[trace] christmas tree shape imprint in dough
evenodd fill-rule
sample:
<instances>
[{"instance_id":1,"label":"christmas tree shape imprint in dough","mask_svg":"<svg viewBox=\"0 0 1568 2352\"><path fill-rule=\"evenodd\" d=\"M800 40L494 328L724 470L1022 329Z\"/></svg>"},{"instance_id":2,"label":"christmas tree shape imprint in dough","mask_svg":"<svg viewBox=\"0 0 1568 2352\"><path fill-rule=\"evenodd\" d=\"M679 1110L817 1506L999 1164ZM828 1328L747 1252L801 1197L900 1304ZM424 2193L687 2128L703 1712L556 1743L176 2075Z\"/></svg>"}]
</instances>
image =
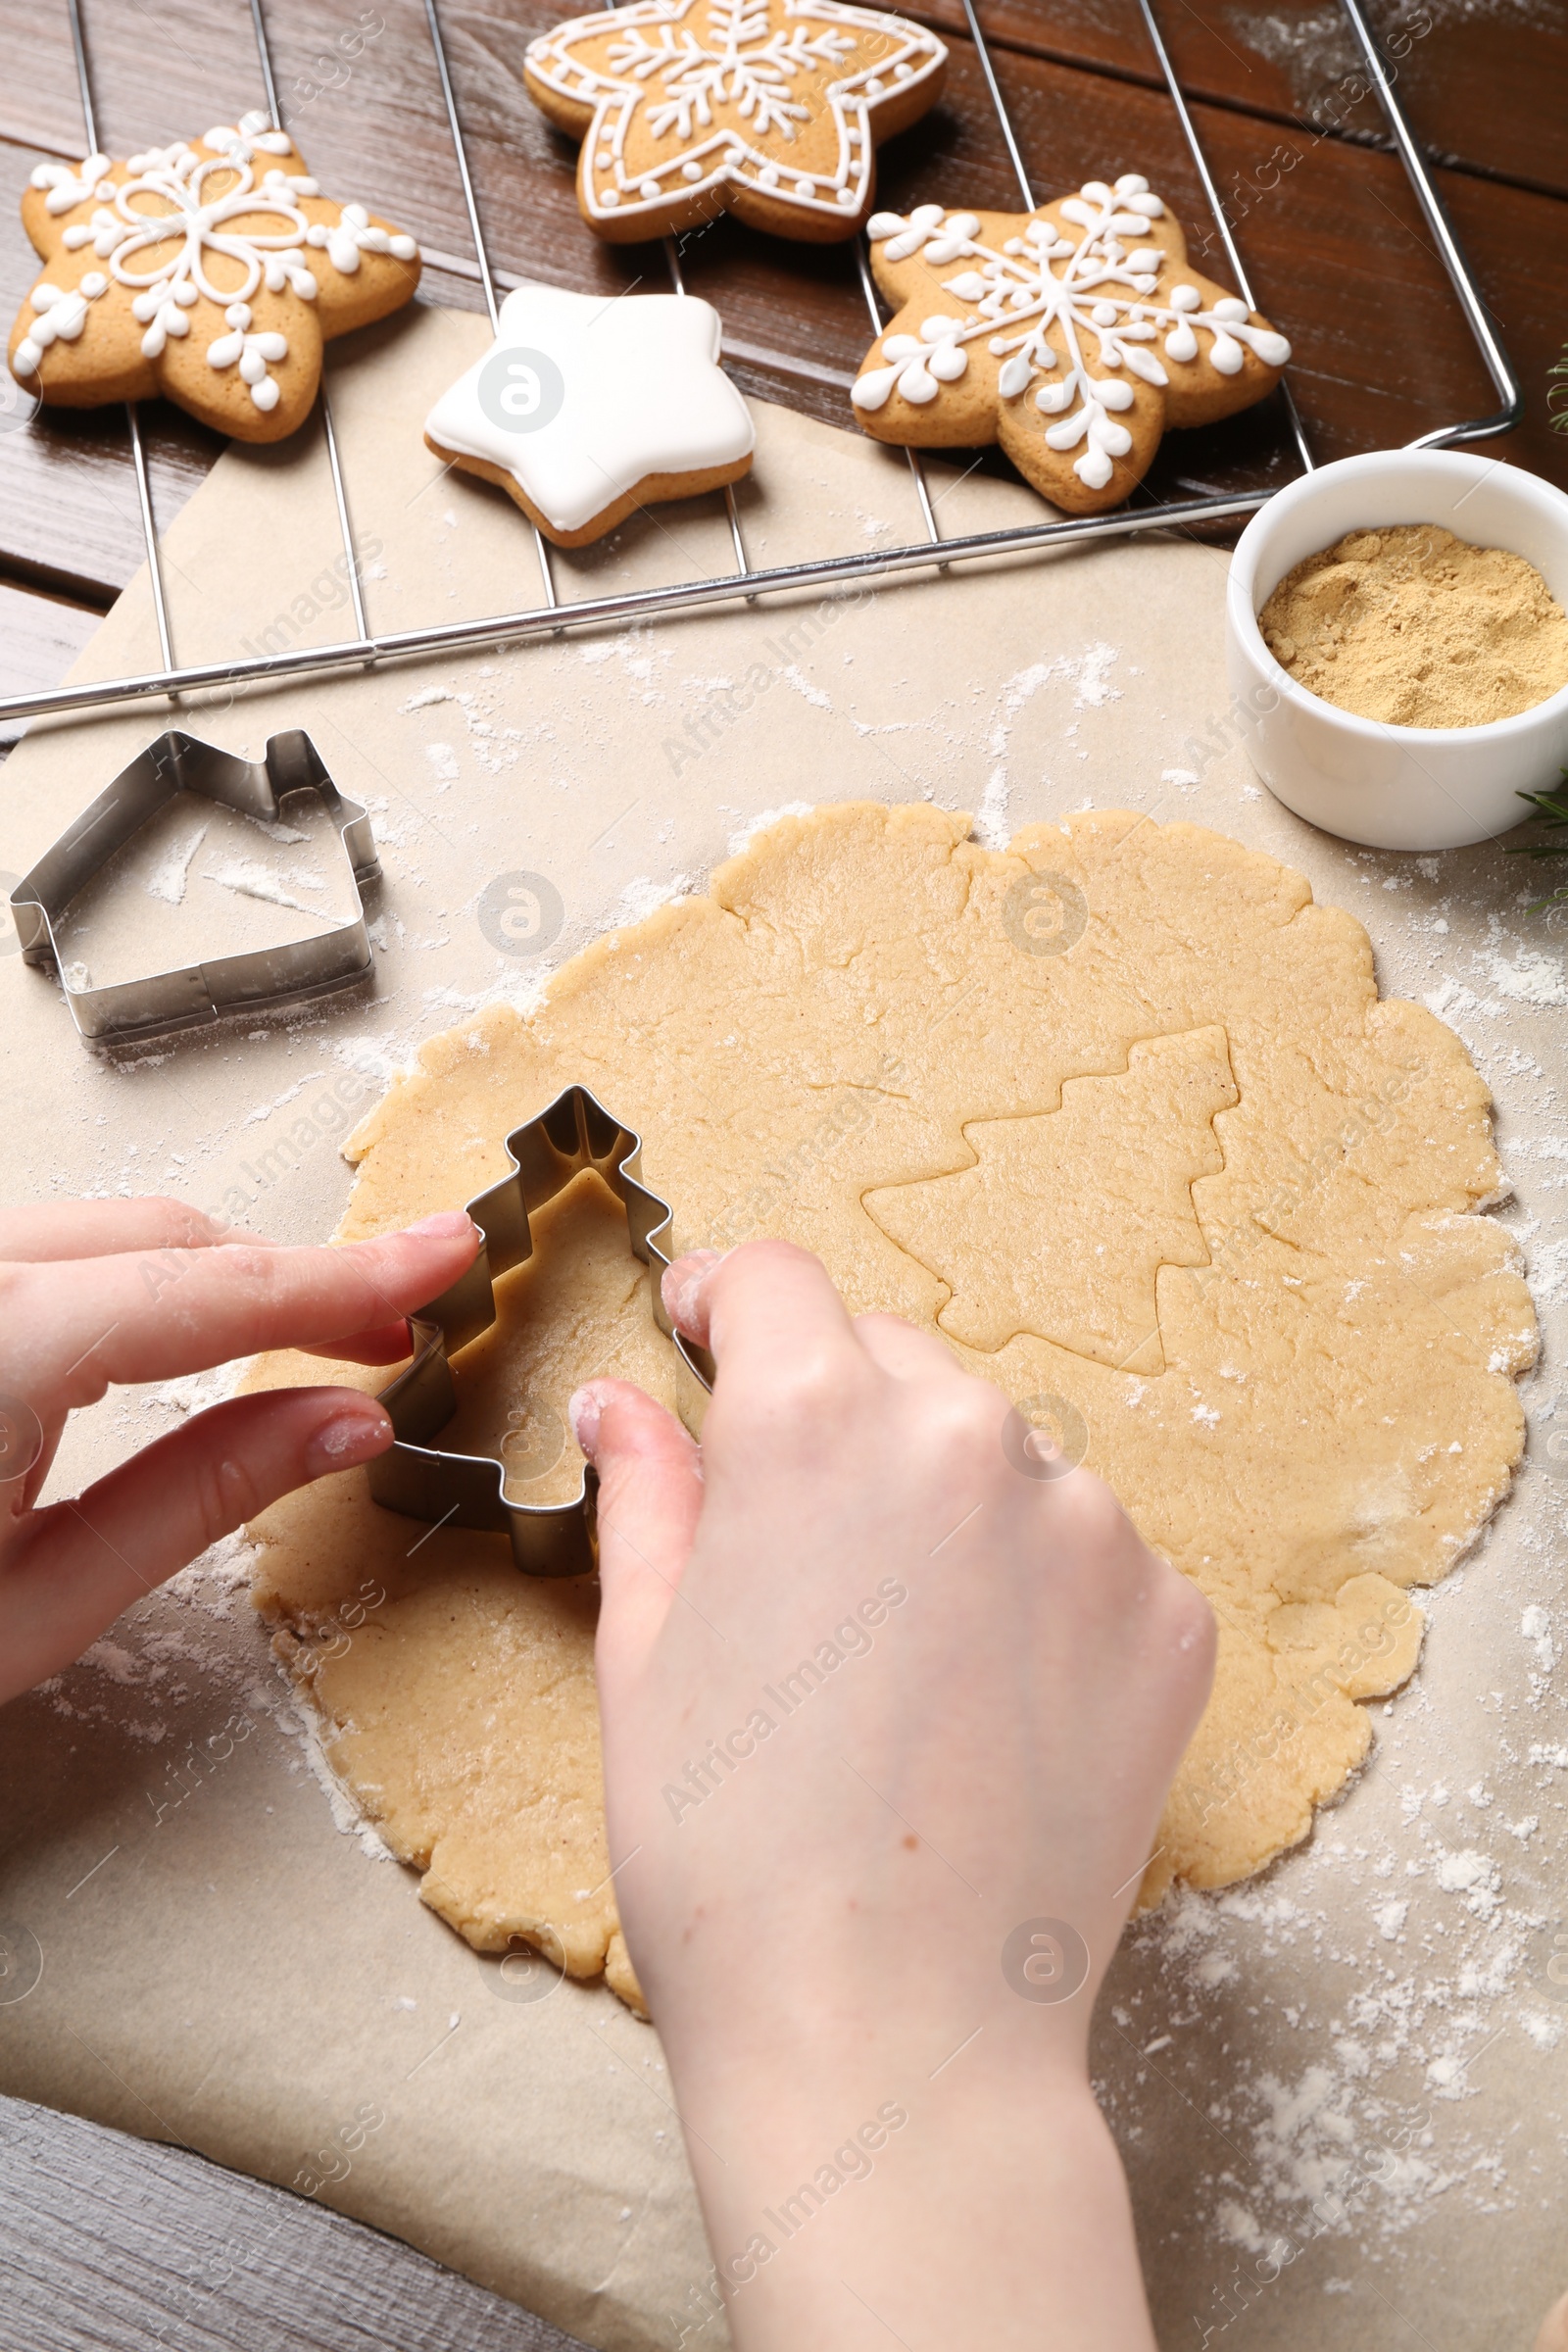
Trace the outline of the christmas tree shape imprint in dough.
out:
<instances>
[{"instance_id":1,"label":"christmas tree shape imprint in dough","mask_svg":"<svg viewBox=\"0 0 1568 2352\"><path fill-rule=\"evenodd\" d=\"M1125 1073L1067 1080L1057 1111L971 1122L961 1130L975 1156L972 1166L865 1194L862 1204L882 1230L952 1291L937 1319L941 1328L968 1347L994 1354L1019 1334L1030 1334L1099 1362L1145 1375L1165 1369L1155 1302L1159 1267L1204 1265L1209 1256L1193 1205L1192 1183L1224 1168L1213 1116L1239 1102L1223 1029L1208 1027L1133 1045Z\"/></svg>"}]
</instances>

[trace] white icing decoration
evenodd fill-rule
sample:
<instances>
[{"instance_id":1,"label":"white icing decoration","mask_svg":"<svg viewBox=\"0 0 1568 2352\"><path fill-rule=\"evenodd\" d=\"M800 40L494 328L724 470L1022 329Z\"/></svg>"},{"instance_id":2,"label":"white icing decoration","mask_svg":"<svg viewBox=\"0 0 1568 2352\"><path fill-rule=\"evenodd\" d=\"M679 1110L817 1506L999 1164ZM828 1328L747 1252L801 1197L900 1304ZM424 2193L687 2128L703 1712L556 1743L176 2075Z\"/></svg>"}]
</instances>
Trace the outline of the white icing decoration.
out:
<instances>
[{"instance_id":1,"label":"white icing decoration","mask_svg":"<svg viewBox=\"0 0 1568 2352\"><path fill-rule=\"evenodd\" d=\"M902 95L943 70L948 50L934 34L896 16L835 0L630 0L632 4L565 22L527 47L528 72L542 86L595 112L584 140L582 184L589 219L669 208L697 177L710 186L728 181L764 191L776 203L833 216L859 211L871 191L873 112L892 89ZM812 121L829 124L832 136L815 139L809 171L791 152ZM634 132L640 158L633 173L625 150ZM645 152L650 140L669 152L656 163Z\"/></svg>"},{"instance_id":2,"label":"white icing decoration","mask_svg":"<svg viewBox=\"0 0 1568 2352\"><path fill-rule=\"evenodd\" d=\"M293 142L257 111L202 135L205 157L183 142L130 157L122 183L104 179L112 166L108 157L89 157L78 179L61 165L39 165L30 176L53 214L97 197L90 221L66 227L62 242L74 252L89 244L110 271L89 270L72 294L41 281L30 299L40 318L17 351L16 366L30 374L55 339L74 340L84 329L87 303L106 292L111 278L133 290L132 315L145 329L139 348L150 361L190 331L189 311L204 297L222 310L231 332L208 344L208 362L219 370L235 366L259 412L276 408L281 391L268 369L288 355L287 339L275 329L253 334L250 302L259 287L315 302L319 281L304 260L306 247L320 248L342 275L353 275L367 251L411 261L418 251L413 238L374 225L363 204L346 204L336 224L309 222L298 200L319 194L315 179L271 166L257 182L255 157L290 155ZM245 274L238 288L220 288L208 273L206 256L217 252L241 265ZM273 225L240 232L228 224L260 217ZM215 177L225 183L220 191L208 192Z\"/></svg>"},{"instance_id":3,"label":"white icing decoration","mask_svg":"<svg viewBox=\"0 0 1568 2352\"><path fill-rule=\"evenodd\" d=\"M243 164L249 165L257 154L285 155L292 151L292 143L288 135L272 127L267 114L253 110L241 117L237 127L220 126L203 133L202 145Z\"/></svg>"},{"instance_id":4,"label":"white icing decoration","mask_svg":"<svg viewBox=\"0 0 1568 2352\"><path fill-rule=\"evenodd\" d=\"M32 289L28 303L36 316L18 348L13 363L14 369L24 374L36 373L44 353L58 341L73 342L80 338L86 323L90 303L106 292L108 281L100 272L87 272L78 288L65 289L42 279Z\"/></svg>"},{"instance_id":5,"label":"white icing decoration","mask_svg":"<svg viewBox=\"0 0 1568 2352\"><path fill-rule=\"evenodd\" d=\"M188 335L190 322L186 310L171 298L162 296L156 292L136 297L132 304L133 315L149 322L140 346L143 356L153 360L161 356L171 335L178 340Z\"/></svg>"},{"instance_id":6,"label":"white icing decoration","mask_svg":"<svg viewBox=\"0 0 1568 2352\"><path fill-rule=\"evenodd\" d=\"M283 333L271 329L252 334L253 314L249 306L243 302L230 305L225 312L225 322L233 331L211 342L206 353L209 365L220 371L237 365L238 373L248 386L253 404L265 414L277 405L279 387L268 372L269 364L275 364L287 357L288 345Z\"/></svg>"},{"instance_id":7,"label":"white icing decoration","mask_svg":"<svg viewBox=\"0 0 1568 2352\"><path fill-rule=\"evenodd\" d=\"M101 183L112 170L111 158L95 153L86 159L77 177L68 166L46 163L36 166L28 177L32 188L48 191L45 201L48 214L56 216L90 198L102 194Z\"/></svg>"},{"instance_id":8,"label":"white icing decoration","mask_svg":"<svg viewBox=\"0 0 1568 2352\"><path fill-rule=\"evenodd\" d=\"M719 365L721 326L717 312L696 297L629 296L607 306L602 297L532 285L511 293L502 306L499 337L488 353L443 395L426 419L426 433L440 448L492 463L511 472L532 505L558 529L579 531L649 474L697 472L736 462L751 452L756 434L744 399ZM508 369L488 375L486 400L481 400L480 379L504 352L515 353L517 416L539 405L539 370L529 364L542 356L560 374L561 403L536 429L513 428L495 410L508 407Z\"/></svg>"},{"instance_id":9,"label":"white icing decoration","mask_svg":"<svg viewBox=\"0 0 1568 2352\"><path fill-rule=\"evenodd\" d=\"M1058 332L1065 351L1065 371L1034 392L1036 409L1058 419L1044 434L1049 447L1061 453L1085 444L1073 469L1093 489L1109 482L1114 459L1130 452L1133 437L1115 417L1135 406L1135 392L1120 370L1156 389L1170 381L1152 346L1163 332L1166 357L1184 365L1202 355L1195 327L1209 333L1207 362L1221 377L1239 373L1249 345L1268 367L1283 367L1291 356L1288 341L1273 330L1252 324L1247 306L1234 296L1219 297L1205 314L1199 287L1175 285L1164 304L1154 298L1162 254L1146 243L1128 251L1118 239L1143 235L1165 209L1141 175L1125 174L1112 186L1093 180L1055 208L1085 231L1080 242L1061 237L1051 220L1034 219L999 252L979 241L977 216L922 204L907 219L887 212L873 215L866 232L890 263L920 257L935 269L956 260L979 264L942 281L943 294L974 307L961 318L940 314L921 321L920 337L890 334L852 389L852 403L865 412L879 411L895 391L917 406L929 406L967 364L964 346L982 336L1001 362L999 396L1013 401L1063 361L1047 330ZM1080 336L1094 334L1102 374L1089 372Z\"/></svg>"},{"instance_id":10,"label":"white icing decoration","mask_svg":"<svg viewBox=\"0 0 1568 2352\"><path fill-rule=\"evenodd\" d=\"M894 389L915 405L929 405L937 396L941 383L956 381L967 371L967 355L958 340L965 322L960 318L938 314L922 320L918 337L898 335L883 338L883 355L892 366L858 379L850 395L856 406L871 409L880 408Z\"/></svg>"}]
</instances>

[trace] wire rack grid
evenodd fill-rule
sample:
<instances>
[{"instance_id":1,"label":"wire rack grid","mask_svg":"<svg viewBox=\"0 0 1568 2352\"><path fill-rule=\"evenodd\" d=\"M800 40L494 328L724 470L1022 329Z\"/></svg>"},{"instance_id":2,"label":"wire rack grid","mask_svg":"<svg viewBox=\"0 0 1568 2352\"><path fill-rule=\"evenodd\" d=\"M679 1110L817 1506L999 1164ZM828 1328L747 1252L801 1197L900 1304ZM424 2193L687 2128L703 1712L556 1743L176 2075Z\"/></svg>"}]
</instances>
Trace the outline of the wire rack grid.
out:
<instances>
[{"instance_id":1,"label":"wire rack grid","mask_svg":"<svg viewBox=\"0 0 1568 2352\"><path fill-rule=\"evenodd\" d=\"M548 543L535 529L544 604L464 622L391 631L372 631L366 609L346 479L324 380L319 403L356 634L335 644L212 664L178 664L174 654L141 433L134 405L127 409L129 442L162 660L160 669L0 700L0 720L232 689L253 683L465 649L494 648L543 635L812 588L831 594L865 579L1101 539L1238 518L1255 513L1272 493L1256 490L1137 505L1099 514L945 538L939 528L918 453L906 450L926 537L905 545L757 568L749 561L733 490L723 492L736 564L732 573L666 586L560 602ZM1450 446L1508 431L1523 414L1521 390L1406 116L1360 0L1340 0L1390 125L1391 133L1462 312L1500 401L1494 413L1428 431L1410 446ZM499 303L437 3L422 1L479 275L493 328L499 325ZM1136 1L1242 298L1256 308L1248 275L1151 0ZM966 24L1025 210L1037 201L973 0L962 0ZM91 72L80 0L66 0L88 151L98 150ZM267 108L274 127L284 129L263 0L248 0ZM862 235L857 242L860 281L873 335L881 330L882 315ZM1314 462L1289 384L1281 386L1292 441L1304 470ZM664 240L673 291L687 292L674 241Z\"/></svg>"}]
</instances>

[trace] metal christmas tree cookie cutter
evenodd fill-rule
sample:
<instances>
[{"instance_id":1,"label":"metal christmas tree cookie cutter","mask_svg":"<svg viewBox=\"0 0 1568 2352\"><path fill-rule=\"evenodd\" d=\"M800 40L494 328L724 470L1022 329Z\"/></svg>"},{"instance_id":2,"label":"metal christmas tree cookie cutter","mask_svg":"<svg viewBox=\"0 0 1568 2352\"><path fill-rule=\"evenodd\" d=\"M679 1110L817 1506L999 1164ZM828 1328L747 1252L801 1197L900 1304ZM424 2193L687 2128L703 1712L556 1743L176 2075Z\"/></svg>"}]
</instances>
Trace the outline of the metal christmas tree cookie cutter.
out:
<instances>
[{"instance_id":1,"label":"metal christmas tree cookie cutter","mask_svg":"<svg viewBox=\"0 0 1568 2352\"><path fill-rule=\"evenodd\" d=\"M370 970L371 955L362 897L359 915L293 943L218 957L99 987L73 987L56 930L75 898L121 848L180 792L192 793L265 823L276 823L285 795L312 790L332 818L358 891L380 872L368 811L339 793L309 736L297 729L270 737L263 760L253 762L173 729L156 739L100 794L11 893L10 904L24 957L31 965L56 964L78 1034L86 1041L132 1041L216 1020L220 1014L352 984Z\"/></svg>"},{"instance_id":2,"label":"metal christmas tree cookie cutter","mask_svg":"<svg viewBox=\"0 0 1568 2352\"><path fill-rule=\"evenodd\" d=\"M556 1198L582 1170L592 1167L625 1207L631 1250L652 1269L651 1298L655 1319L676 1348L678 1409L696 1434L714 1371L709 1353L674 1332L662 1300L659 1278L670 1260L672 1209L637 1178L642 1138L616 1120L584 1086L573 1085L505 1139L513 1172L466 1204L483 1239L474 1263L448 1290L409 1318L416 1348L411 1363L377 1396L393 1421L395 1445L368 1465L368 1488L375 1502L412 1518L509 1535L514 1565L526 1575L564 1577L590 1574L597 1564L597 1473L585 1464L577 1494L565 1501L530 1505L508 1497L502 1459L447 1451L430 1443L457 1411L458 1399L449 1359L497 1321L494 1280L533 1255L530 1215Z\"/></svg>"}]
</instances>

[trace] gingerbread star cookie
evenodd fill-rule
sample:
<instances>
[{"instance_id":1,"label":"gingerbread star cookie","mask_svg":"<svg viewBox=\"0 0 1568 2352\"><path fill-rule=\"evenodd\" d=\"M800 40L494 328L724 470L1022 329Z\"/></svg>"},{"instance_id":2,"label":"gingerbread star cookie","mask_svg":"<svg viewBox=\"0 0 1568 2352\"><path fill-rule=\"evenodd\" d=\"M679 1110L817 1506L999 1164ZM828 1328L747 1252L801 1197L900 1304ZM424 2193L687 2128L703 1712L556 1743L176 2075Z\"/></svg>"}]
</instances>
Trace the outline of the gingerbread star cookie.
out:
<instances>
[{"instance_id":1,"label":"gingerbread star cookie","mask_svg":"<svg viewBox=\"0 0 1568 2352\"><path fill-rule=\"evenodd\" d=\"M851 394L858 423L876 439L911 447L968 447L997 441L1033 487L1069 514L1095 513L1120 504L1148 471L1165 428L1207 424L1251 406L1271 391L1291 354L1288 341L1243 302L1188 267L1184 232L1142 175L1128 173L1110 185L1097 180L1029 214L949 212L936 203L918 207L908 218L879 213L868 223L875 279L899 311L868 355Z\"/></svg>"},{"instance_id":2,"label":"gingerbread star cookie","mask_svg":"<svg viewBox=\"0 0 1568 2352\"><path fill-rule=\"evenodd\" d=\"M165 394L204 422L244 441L272 442L295 430L315 404L325 339L380 318L410 300L421 268L415 241L358 205L324 198L289 137L258 113L206 132L193 146L181 142L118 162L94 153L78 171L55 163L37 166L23 200L23 223L45 266L12 331L9 360L14 376L47 405L85 408Z\"/></svg>"},{"instance_id":3,"label":"gingerbread star cookie","mask_svg":"<svg viewBox=\"0 0 1568 2352\"><path fill-rule=\"evenodd\" d=\"M638 507L698 494L738 480L750 469L756 430L743 397L720 366L721 323L717 312L697 296L630 295L612 301L542 285L514 290L502 305L497 336L488 353L444 393L426 419L425 444L444 461L502 486L543 533L559 546L579 547L603 537Z\"/></svg>"},{"instance_id":4,"label":"gingerbread star cookie","mask_svg":"<svg viewBox=\"0 0 1568 2352\"><path fill-rule=\"evenodd\" d=\"M632 242L675 232L732 210L751 226L801 241L846 240L864 224L874 197L875 144L914 122L934 104L943 84L949 52L937 36L894 15L831 0L633 0L631 5L567 21L527 47L524 70L529 93L551 121L582 141L577 179L579 205L587 224L609 242Z\"/></svg>"}]
</instances>

